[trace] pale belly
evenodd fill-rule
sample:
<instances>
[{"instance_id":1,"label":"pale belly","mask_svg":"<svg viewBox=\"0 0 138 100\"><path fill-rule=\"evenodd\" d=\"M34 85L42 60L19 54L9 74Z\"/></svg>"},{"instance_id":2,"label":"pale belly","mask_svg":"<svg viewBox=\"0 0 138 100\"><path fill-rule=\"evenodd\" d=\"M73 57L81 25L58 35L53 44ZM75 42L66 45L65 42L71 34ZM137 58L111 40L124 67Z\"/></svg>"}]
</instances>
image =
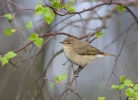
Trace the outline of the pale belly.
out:
<instances>
[{"instance_id":1,"label":"pale belly","mask_svg":"<svg viewBox=\"0 0 138 100\"><path fill-rule=\"evenodd\" d=\"M74 64L79 66L83 67L87 65L89 63L94 59L96 59L94 57L87 55L79 55L75 53L71 52L67 52L69 53L65 53L66 56L69 61Z\"/></svg>"}]
</instances>

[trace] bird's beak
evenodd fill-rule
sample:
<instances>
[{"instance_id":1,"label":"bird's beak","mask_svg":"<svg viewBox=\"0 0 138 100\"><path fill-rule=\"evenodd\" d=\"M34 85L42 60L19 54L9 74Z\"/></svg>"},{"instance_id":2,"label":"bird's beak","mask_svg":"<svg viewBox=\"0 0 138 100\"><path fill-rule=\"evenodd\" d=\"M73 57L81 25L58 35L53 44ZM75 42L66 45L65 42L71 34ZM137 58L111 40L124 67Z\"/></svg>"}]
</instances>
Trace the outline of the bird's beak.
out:
<instances>
[{"instance_id":1,"label":"bird's beak","mask_svg":"<svg viewBox=\"0 0 138 100\"><path fill-rule=\"evenodd\" d=\"M58 42L62 44L65 42Z\"/></svg>"}]
</instances>

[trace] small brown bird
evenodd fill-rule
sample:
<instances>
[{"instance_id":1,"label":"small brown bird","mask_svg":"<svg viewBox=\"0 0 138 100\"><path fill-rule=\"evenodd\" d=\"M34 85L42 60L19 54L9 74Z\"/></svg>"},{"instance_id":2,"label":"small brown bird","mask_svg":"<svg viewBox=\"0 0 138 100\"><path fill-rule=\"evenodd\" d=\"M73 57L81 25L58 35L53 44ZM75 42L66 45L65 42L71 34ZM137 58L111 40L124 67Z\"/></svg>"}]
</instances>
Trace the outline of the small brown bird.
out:
<instances>
[{"instance_id":1,"label":"small brown bird","mask_svg":"<svg viewBox=\"0 0 138 100\"><path fill-rule=\"evenodd\" d=\"M102 52L89 44L90 43L80 40L79 40L73 37L67 37L67 38L62 41L64 42L59 42L63 44L63 46L64 52L68 60L72 63L76 65L78 65L82 68L92 61L93 60L99 57L110 56L116 57L114 56L116 55L109 54Z\"/></svg>"}]
</instances>

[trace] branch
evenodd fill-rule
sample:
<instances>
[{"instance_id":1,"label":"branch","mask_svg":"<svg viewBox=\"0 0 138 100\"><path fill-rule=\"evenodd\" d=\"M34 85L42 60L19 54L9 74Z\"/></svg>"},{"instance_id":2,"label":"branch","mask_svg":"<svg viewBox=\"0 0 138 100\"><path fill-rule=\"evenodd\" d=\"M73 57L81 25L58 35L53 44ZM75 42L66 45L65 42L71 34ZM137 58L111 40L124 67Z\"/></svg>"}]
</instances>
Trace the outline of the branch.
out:
<instances>
[{"instance_id":1,"label":"branch","mask_svg":"<svg viewBox=\"0 0 138 100\"><path fill-rule=\"evenodd\" d=\"M74 76L70 82L70 86L66 88L67 89L63 91L63 93L55 100L59 100L67 91L70 91L75 94L79 96L81 100L85 100L86 99L82 97L79 93L75 91L71 88L73 83L75 82L73 81L77 79L75 78L77 78L79 73L81 72L82 68L80 67L75 71Z\"/></svg>"},{"instance_id":2,"label":"branch","mask_svg":"<svg viewBox=\"0 0 138 100\"><path fill-rule=\"evenodd\" d=\"M24 94L23 100L25 100L26 96L27 96L28 92L30 92L36 82L40 79L44 77L45 77L46 74L50 66L50 65L55 57L64 51L63 50L62 48L61 50L60 50L55 54L54 55L49 61L46 67L46 68L42 74L37 78L35 78L37 79L33 81L30 86L28 90L25 95ZM44 83L41 84L43 85ZM46 81L42 81L44 82ZM42 86L40 86L42 87L44 86ZM40 89L41 89L42 88L40 88Z\"/></svg>"},{"instance_id":3,"label":"branch","mask_svg":"<svg viewBox=\"0 0 138 100\"><path fill-rule=\"evenodd\" d=\"M34 56L30 65L25 71L22 75L20 82L19 88L16 96L15 100L19 100L20 95L22 90L23 84L24 79L27 74L30 70L34 64L37 58L37 56L35 56L35 58ZM47 39L43 45L38 51L37 53L40 53L38 52L42 50L40 49L43 49L43 47L50 39L52 37L49 37L49 39Z\"/></svg>"}]
</instances>

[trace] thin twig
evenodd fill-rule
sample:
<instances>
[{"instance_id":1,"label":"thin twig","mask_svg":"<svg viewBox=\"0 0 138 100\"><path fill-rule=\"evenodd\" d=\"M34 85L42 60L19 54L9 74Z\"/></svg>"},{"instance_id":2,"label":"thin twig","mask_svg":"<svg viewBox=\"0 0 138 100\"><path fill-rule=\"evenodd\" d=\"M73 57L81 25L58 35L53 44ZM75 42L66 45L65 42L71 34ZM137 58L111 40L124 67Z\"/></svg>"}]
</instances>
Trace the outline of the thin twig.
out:
<instances>
[{"instance_id":1,"label":"thin twig","mask_svg":"<svg viewBox=\"0 0 138 100\"><path fill-rule=\"evenodd\" d=\"M74 82L78 76L78 75L82 69L80 66L76 71L75 71L74 76L71 80L70 82L70 86L68 87L67 88L67 89L62 92L62 94L55 100L58 100L69 90L75 94L76 94L83 100L85 99L77 92L76 92L71 88Z\"/></svg>"}]
</instances>

